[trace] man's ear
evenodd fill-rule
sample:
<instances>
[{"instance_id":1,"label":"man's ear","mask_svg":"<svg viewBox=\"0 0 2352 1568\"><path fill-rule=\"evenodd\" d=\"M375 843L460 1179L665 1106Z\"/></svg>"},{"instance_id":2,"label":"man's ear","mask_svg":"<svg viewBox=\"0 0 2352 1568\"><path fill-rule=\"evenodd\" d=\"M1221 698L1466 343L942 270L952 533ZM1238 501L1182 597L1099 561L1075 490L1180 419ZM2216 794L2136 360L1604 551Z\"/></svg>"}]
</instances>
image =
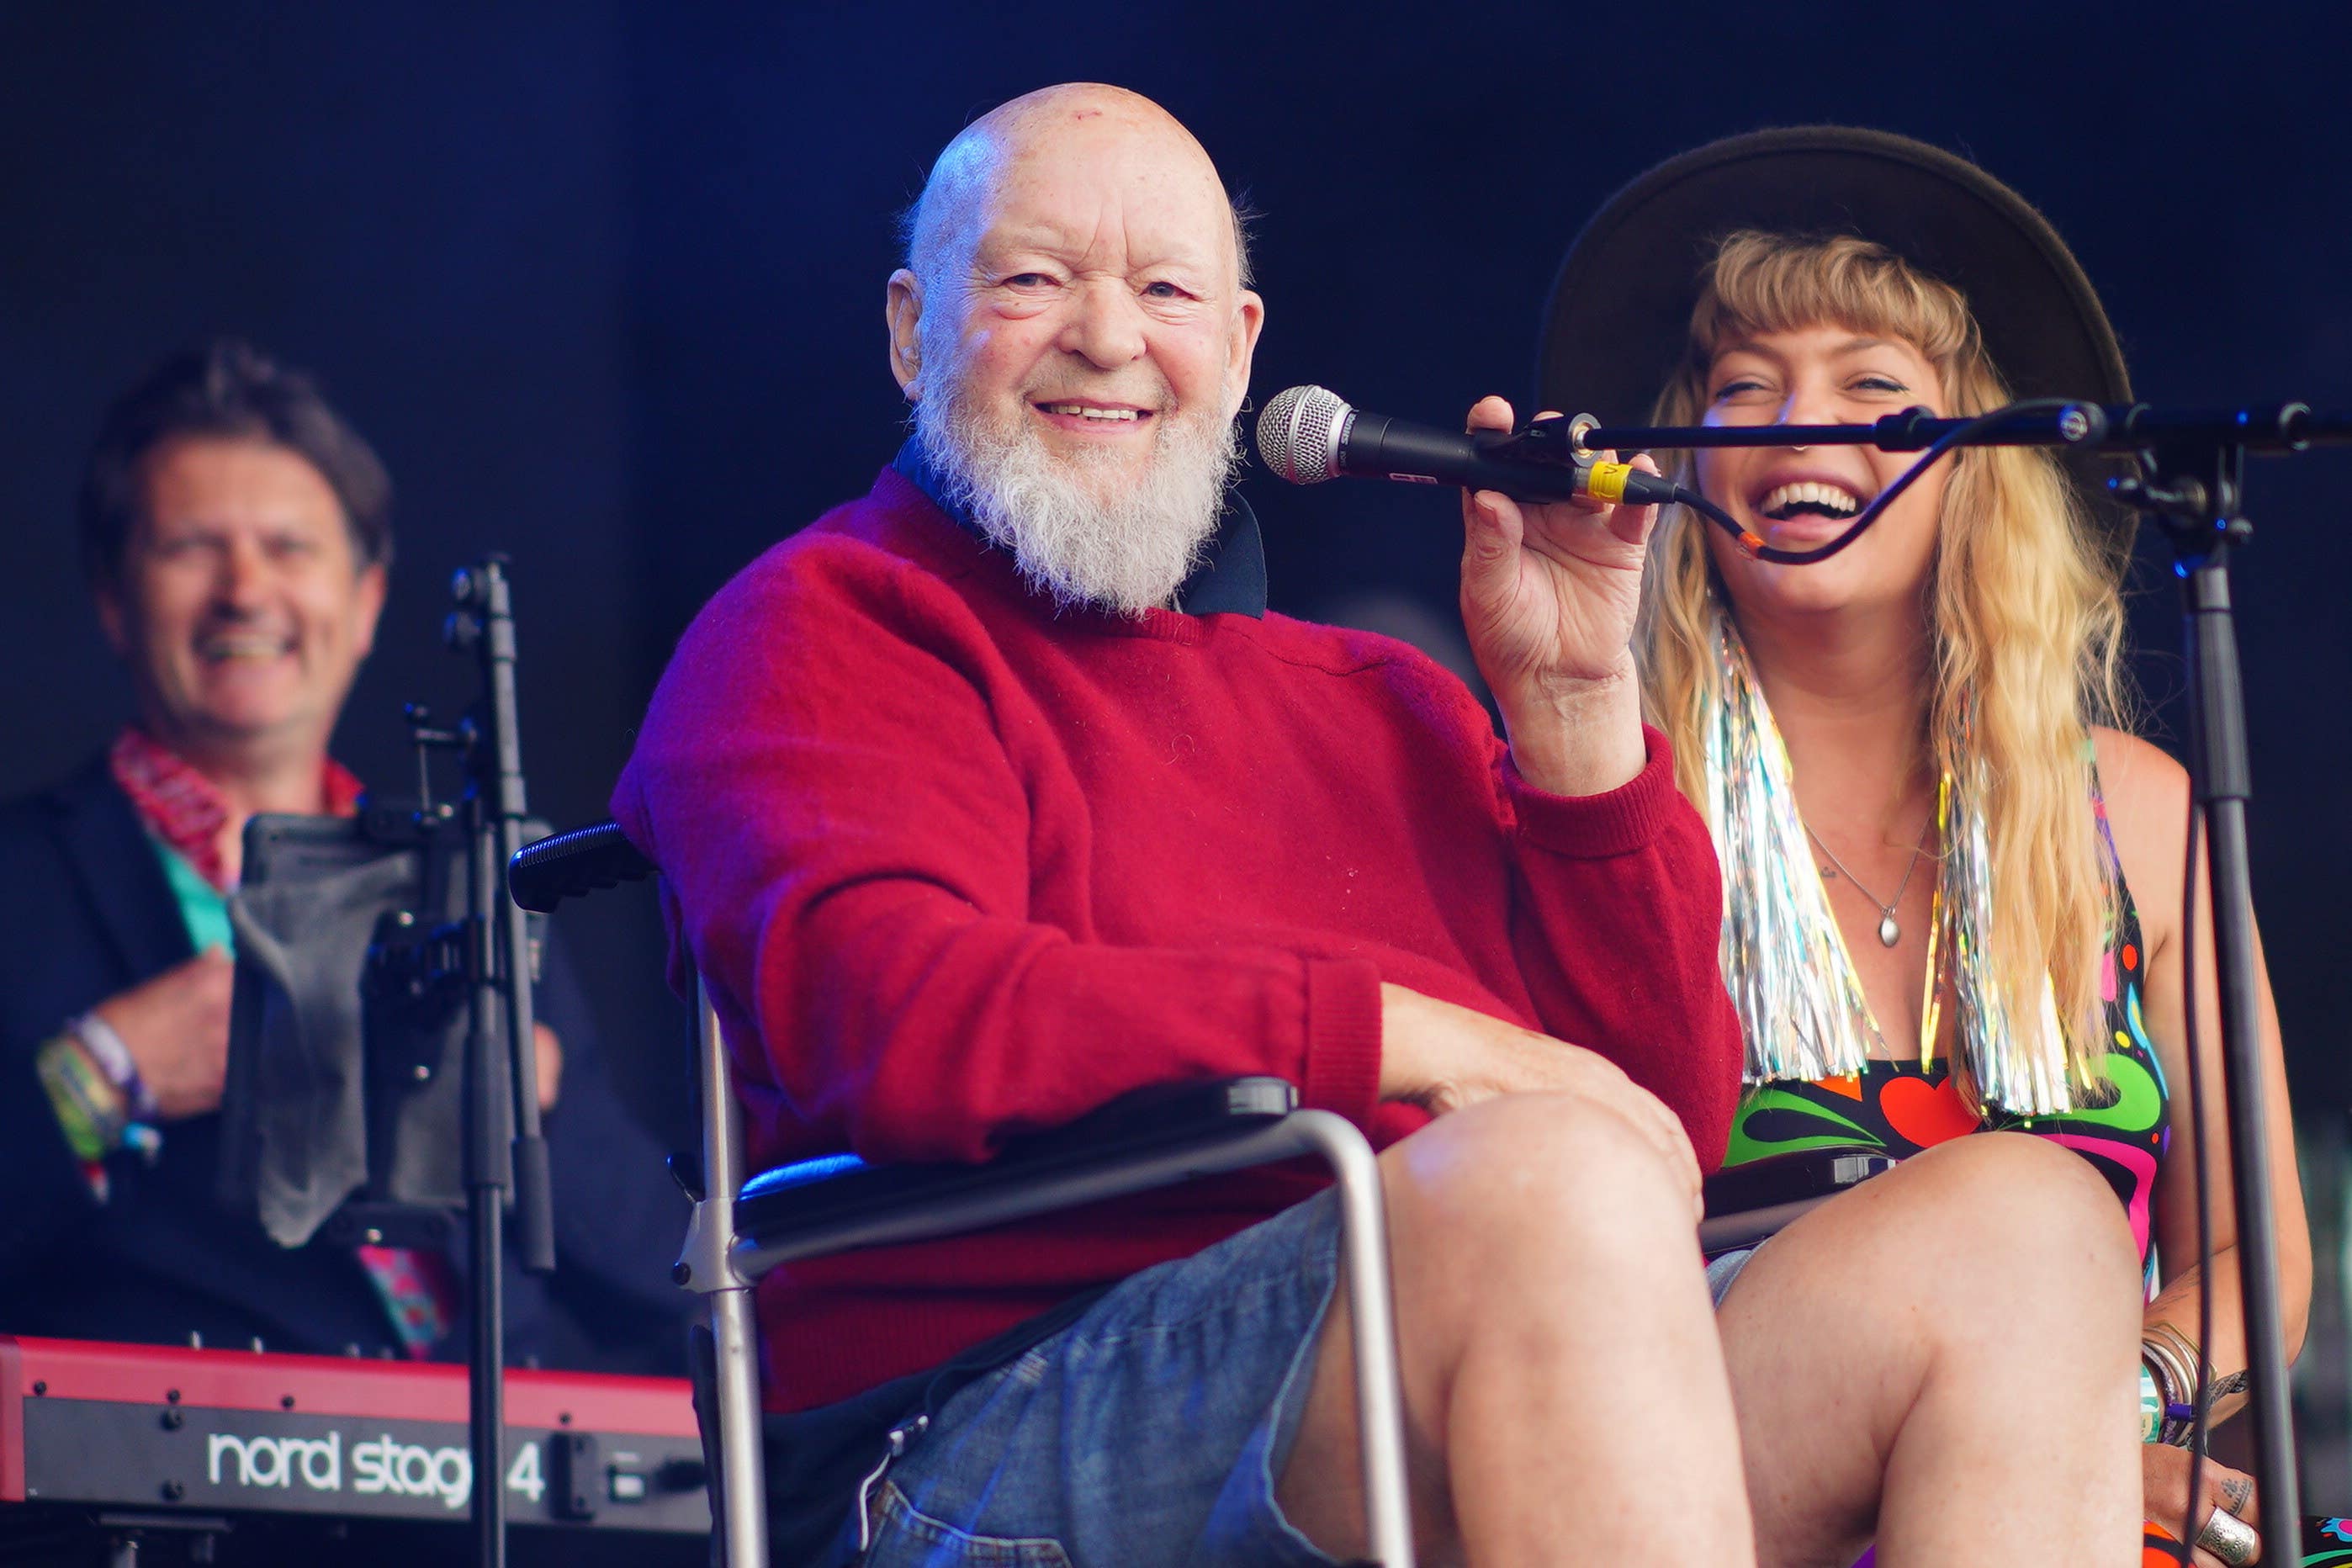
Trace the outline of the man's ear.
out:
<instances>
[{"instance_id":1,"label":"man's ear","mask_svg":"<svg viewBox=\"0 0 2352 1568\"><path fill-rule=\"evenodd\" d=\"M889 339L889 354L892 372L908 402L919 400L921 289L919 281L908 268L896 269L887 281L886 295L886 320Z\"/></svg>"},{"instance_id":2,"label":"man's ear","mask_svg":"<svg viewBox=\"0 0 2352 1568\"><path fill-rule=\"evenodd\" d=\"M1234 388L1235 413L1246 397L1255 349L1264 325L1265 309L1261 297L1252 290L1242 289L1238 298L1234 328L1229 342L1228 384Z\"/></svg>"},{"instance_id":3,"label":"man's ear","mask_svg":"<svg viewBox=\"0 0 2352 1568\"><path fill-rule=\"evenodd\" d=\"M360 574L355 598L354 648L358 658L364 659L372 653L376 629L388 591L388 574L383 564L377 563L363 569Z\"/></svg>"}]
</instances>

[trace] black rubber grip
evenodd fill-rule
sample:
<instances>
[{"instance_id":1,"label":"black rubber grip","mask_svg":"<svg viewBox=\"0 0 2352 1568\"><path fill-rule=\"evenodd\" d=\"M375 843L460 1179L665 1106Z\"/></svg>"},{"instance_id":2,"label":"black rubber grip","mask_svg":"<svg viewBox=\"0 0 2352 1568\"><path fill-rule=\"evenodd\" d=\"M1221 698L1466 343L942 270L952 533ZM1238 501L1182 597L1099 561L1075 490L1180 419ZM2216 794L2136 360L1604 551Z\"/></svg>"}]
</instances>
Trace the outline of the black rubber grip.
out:
<instances>
[{"instance_id":1,"label":"black rubber grip","mask_svg":"<svg viewBox=\"0 0 2352 1568\"><path fill-rule=\"evenodd\" d=\"M628 840L616 822L608 821L541 838L516 852L508 865L508 885L510 897L523 909L541 913L550 912L565 900L656 875L656 867Z\"/></svg>"}]
</instances>

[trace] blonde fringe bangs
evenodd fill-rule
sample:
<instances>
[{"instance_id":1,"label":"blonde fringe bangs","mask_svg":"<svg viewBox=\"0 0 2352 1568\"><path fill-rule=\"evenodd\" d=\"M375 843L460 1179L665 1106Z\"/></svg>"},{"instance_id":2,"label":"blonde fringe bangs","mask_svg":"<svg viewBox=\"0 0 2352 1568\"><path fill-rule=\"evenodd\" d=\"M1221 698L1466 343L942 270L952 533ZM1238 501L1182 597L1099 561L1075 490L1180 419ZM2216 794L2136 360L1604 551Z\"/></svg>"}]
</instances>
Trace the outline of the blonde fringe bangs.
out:
<instances>
[{"instance_id":1,"label":"blonde fringe bangs","mask_svg":"<svg viewBox=\"0 0 2352 1568\"><path fill-rule=\"evenodd\" d=\"M2091 725L2129 728L2136 713L2120 668L2124 616L2116 563L2052 456L2031 448L1971 448L1953 458L1927 606L1937 655L1926 736L1937 769L1959 777L1981 763L1996 905L1990 956L2013 1018L2035 1015L2046 974L2066 1028L2067 1073L2079 1087L2103 1081L2100 953L2116 915L2116 893L2106 847L2088 805ZM1742 337L1827 323L1911 342L1936 366L1957 415L1977 414L2010 401L1961 294L1876 245L1849 237L1811 240L1743 231L1723 241L1694 314L1689 355L1653 411L1657 424L1696 424L1705 414L1706 380L1717 345ZM1672 506L1655 531L1636 645L1650 717L1673 741L1679 787L1705 811L1700 716L1717 679L1710 627L1717 597L1701 519ZM1960 756L1963 705L1973 697L1968 756ZM1690 457L1682 454L1677 479L1695 485Z\"/></svg>"}]
</instances>

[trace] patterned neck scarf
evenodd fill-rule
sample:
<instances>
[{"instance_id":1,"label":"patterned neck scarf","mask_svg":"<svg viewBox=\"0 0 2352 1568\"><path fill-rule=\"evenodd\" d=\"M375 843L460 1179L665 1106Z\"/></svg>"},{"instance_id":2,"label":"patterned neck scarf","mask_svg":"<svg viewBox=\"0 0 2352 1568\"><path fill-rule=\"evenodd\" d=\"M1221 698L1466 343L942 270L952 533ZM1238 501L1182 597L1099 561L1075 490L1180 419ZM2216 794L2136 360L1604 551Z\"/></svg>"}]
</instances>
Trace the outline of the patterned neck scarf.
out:
<instances>
[{"instance_id":1,"label":"patterned neck scarf","mask_svg":"<svg viewBox=\"0 0 2352 1568\"><path fill-rule=\"evenodd\" d=\"M1743 1026L1745 1081L1811 1080L1858 1073L1884 1037L1872 1016L1839 925L1832 914L1794 797L1792 765L1736 627L1718 611L1715 618L1716 680L1701 685L1705 806L1723 872L1725 902L1719 963ZM1931 911L1919 1056L1932 1060L1940 1024L1939 981L1948 974L1958 1009L1958 1057L1985 1103L2024 1115L2052 1114L2072 1108L2064 1036L2046 974L2036 1015L2020 1030L1992 969L1987 942L1993 913L1991 864L1979 769L1968 779L1940 778L1936 809L1941 864ZM1972 755L1964 730L1956 755Z\"/></svg>"},{"instance_id":2,"label":"patterned neck scarf","mask_svg":"<svg viewBox=\"0 0 2352 1568\"><path fill-rule=\"evenodd\" d=\"M219 847L219 836L229 816L228 804L220 788L188 762L134 726L126 726L118 735L108 754L110 773L155 837L187 860L216 890L230 890ZM327 815L344 817L354 815L363 789L358 778L330 758L324 762L322 784Z\"/></svg>"}]
</instances>

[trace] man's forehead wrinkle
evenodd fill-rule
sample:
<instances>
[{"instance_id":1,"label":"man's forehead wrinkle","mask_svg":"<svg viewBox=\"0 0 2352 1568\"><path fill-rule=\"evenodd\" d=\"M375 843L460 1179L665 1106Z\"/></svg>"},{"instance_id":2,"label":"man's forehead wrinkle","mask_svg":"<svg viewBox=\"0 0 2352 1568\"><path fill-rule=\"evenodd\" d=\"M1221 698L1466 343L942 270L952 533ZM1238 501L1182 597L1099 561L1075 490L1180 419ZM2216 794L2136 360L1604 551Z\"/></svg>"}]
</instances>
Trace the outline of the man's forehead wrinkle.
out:
<instances>
[{"instance_id":1,"label":"man's forehead wrinkle","mask_svg":"<svg viewBox=\"0 0 2352 1568\"><path fill-rule=\"evenodd\" d=\"M1187 270L1219 265L1223 260L1222 233L1213 218L1193 224L1163 222L1168 203L1149 192L1141 202L1058 185L1052 171L1030 170L997 189L975 226L971 261L974 268L1023 252L1048 255L1083 271L1107 270L1132 274L1168 265ZM1033 202L1023 199L1042 191L1045 199Z\"/></svg>"},{"instance_id":2,"label":"man's forehead wrinkle","mask_svg":"<svg viewBox=\"0 0 2352 1568\"><path fill-rule=\"evenodd\" d=\"M1004 226L1009 232L1055 233L1079 255L1101 265L1135 271L1168 262L1190 268L1230 266L1230 208L1221 185L1206 164L1167 158L1161 142L1148 145L1149 156L1115 164L1117 175L1099 179L1094 172L1105 165L1096 148L1085 145L1041 147L1035 156L1010 168L1003 193L1014 221Z\"/></svg>"}]
</instances>

